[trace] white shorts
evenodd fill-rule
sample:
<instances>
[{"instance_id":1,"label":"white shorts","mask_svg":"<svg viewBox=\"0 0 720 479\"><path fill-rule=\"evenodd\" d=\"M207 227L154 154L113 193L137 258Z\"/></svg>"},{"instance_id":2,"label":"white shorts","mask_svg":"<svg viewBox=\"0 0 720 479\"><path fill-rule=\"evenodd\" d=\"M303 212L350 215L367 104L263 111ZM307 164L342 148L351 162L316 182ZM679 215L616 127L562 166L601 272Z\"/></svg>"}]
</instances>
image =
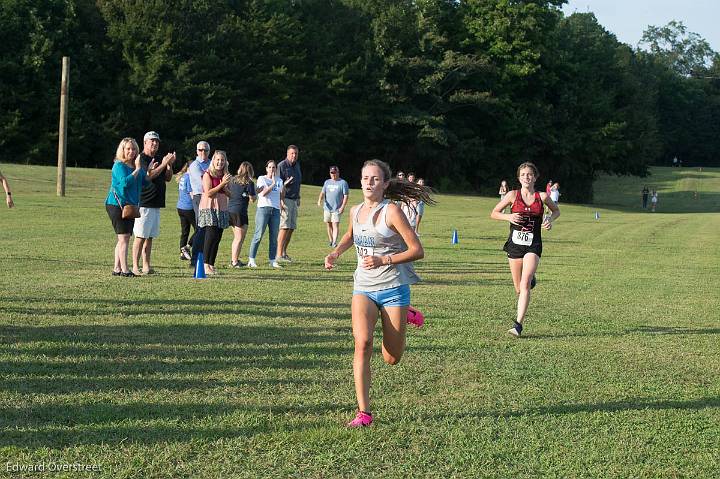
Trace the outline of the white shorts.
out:
<instances>
[{"instance_id":1,"label":"white shorts","mask_svg":"<svg viewBox=\"0 0 720 479\"><path fill-rule=\"evenodd\" d=\"M135 220L133 231L134 236L138 238L154 238L159 236L160 214L160 208L154 208L140 207L140 217Z\"/></svg>"},{"instance_id":2,"label":"white shorts","mask_svg":"<svg viewBox=\"0 0 720 479\"><path fill-rule=\"evenodd\" d=\"M338 212L330 212L325 210L323 218L324 218L324 222L340 223L341 219L341 214Z\"/></svg>"}]
</instances>

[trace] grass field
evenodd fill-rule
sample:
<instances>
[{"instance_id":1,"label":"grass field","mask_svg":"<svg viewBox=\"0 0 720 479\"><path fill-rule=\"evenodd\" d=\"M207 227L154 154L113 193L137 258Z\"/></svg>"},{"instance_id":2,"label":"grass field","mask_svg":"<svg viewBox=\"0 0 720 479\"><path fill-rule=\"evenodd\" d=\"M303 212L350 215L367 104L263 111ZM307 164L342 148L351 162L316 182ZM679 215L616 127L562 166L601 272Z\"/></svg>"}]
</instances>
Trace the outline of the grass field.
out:
<instances>
[{"instance_id":1,"label":"grass field","mask_svg":"<svg viewBox=\"0 0 720 479\"><path fill-rule=\"evenodd\" d=\"M425 282L413 288L413 304L427 313L426 327L408 332L408 350L399 366L384 365L378 353L374 360L372 397L376 423L361 431L342 427L355 411L349 307L354 259L348 253L335 271L325 272L321 266L326 250L316 187L304 187L300 226L289 249L296 262L279 272L267 266L267 238L261 244L258 270L220 268L221 277L194 281L186 264L177 259L179 224L174 208L176 187L171 187L154 253L157 275L132 279L110 277L115 239L103 206L110 170L69 169L66 199L56 198L54 168L2 164L13 188L17 208L0 210L0 476L25 477L164 478L193 477L479 477L502 478L557 477L660 478L720 477L720 170L656 168L649 179L604 177L597 182L596 205L561 205L562 216L548 235L523 339L516 341L505 334L514 317L515 297L502 247L508 226L488 219L496 198L438 196L439 206L428 208L422 226L426 258L415 266ZM54 467L64 464L96 465L100 472L19 472L19 466ZM640 191L645 183L660 190L658 213L640 210ZM229 263L230 232L223 240L217 265ZM458 229L459 245L450 245L452 229ZM351 203L360 202L359 191L352 191Z\"/></svg>"}]
</instances>

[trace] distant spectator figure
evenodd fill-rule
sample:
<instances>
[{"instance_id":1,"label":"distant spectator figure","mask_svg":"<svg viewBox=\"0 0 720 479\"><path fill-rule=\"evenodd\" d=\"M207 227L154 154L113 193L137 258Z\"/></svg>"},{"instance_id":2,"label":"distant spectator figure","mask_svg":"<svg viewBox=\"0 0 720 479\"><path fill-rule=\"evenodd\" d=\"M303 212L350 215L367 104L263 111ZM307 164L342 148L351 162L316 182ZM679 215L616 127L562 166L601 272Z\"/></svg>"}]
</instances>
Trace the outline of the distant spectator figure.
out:
<instances>
[{"instance_id":1,"label":"distant spectator figure","mask_svg":"<svg viewBox=\"0 0 720 479\"><path fill-rule=\"evenodd\" d=\"M14 204L12 197L12 194L10 190L9 184L5 176L0 171L0 182L1 182L6 195L6 203L8 207L9 208L13 208Z\"/></svg>"},{"instance_id":2,"label":"distant spectator figure","mask_svg":"<svg viewBox=\"0 0 720 479\"><path fill-rule=\"evenodd\" d=\"M199 207L199 213L197 221L199 227L205 228L205 240L203 252L205 273L212 275L216 274L215 263L219 246L225 228L229 228L228 197L226 188L232 178L228 171L228 161L226 151L216 150L213 156L209 167L203 176L203 192Z\"/></svg>"},{"instance_id":3,"label":"distant spectator figure","mask_svg":"<svg viewBox=\"0 0 720 479\"><path fill-rule=\"evenodd\" d=\"M417 212L415 229L416 235L420 236L419 228L424 212L425 203L420 199L417 204ZM418 178L416 183L420 186L424 186L425 182L423 178Z\"/></svg>"},{"instance_id":4,"label":"distant spectator figure","mask_svg":"<svg viewBox=\"0 0 720 479\"><path fill-rule=\"evenodd\" d=\"M254 170L252 166L249 162L242 162L237 171L237 175L231 180L228 186L228 191L230 195L228 208L230 215L230 223L233 233L233 240L231 248L231 266L236 269L247 265L240 260L240 252L245 239L249 223L248 212L249 201L256 202L256 192L254 182Z\"/></svg>"},{"instance_id":5,"label":"distant spectator figure","mask_svg":"<svg viewBox=\"0 0 720 479\"><path fill-rule=\"evenodd\" d=\"M302 176L300 166L298 161L299 151L298 147L294 145L289 145L286 154L286 158L277 165L277 175L283 181L285 194L284 199L284 206L281 211L279 230L277 241L278 250L276 255L277 261L288 262L293 262L287 253L287 249L291 240L294 231L297 227L298 208L300 207L301 196L300 192Z\"/></svg>"},{"instance_id":6,"label":"distant spectator figure","mask_svg":"<svg viewBox=\"0 0 720 479\"><path fill-rule=\"evenodd\" d=\"M651 198L651 212L655 212L656 210L657 205L658 201L658 195L656 191L657 190L653 190Z\"/></svg>"},{"instance_id":7,"label":"distant spectator figure","mask_svg":"<svg viewBox=\"0 0 720 479\"><path fill-rule=\"evenodd\" d=\"M196 158L188 169L191 191L192 202L196 220L199 214L199 205L202 195L203 188L202 183L202 178L204 174L210 166L210 144L206 141L199 141L196 147ZM192 246L191 267L196 268L196 260L199 252L204 251L205 231L202 227L198 227L195 234Z\"/></svg>"},{"instance_id":8,"label":"distant spectator figure","mask_svg":"<svg viewBox=\"0 0 720 479\"><path fill-rule=\"evenodd\" d=\"M400 180L404 180L405 178L405 173L402 171L398 171L396 174L396 178Z\"/></svg>"},{"instance_id":9,"label":"distant spectator figure","mask_svg":"<svg viewBox=\"0 0 720 479\"><path fill-rule=\"evenodd\" d=\"M405 215L412 230L416 231L417 224L418 208L418 200L408 200L408 202L401 201L397 203L400 207L401 210Z\"/></svg>"},{"instance_id":10,"label":"distant spectator figure","mask_svg":"<svg viewBox=\"0 0 720 479\"><path fill-rule=\"evenodd\" d=\"M284 208L284 181L277 176L277 166L275 160L271 160L266 163L266 174L257 178L256 189L258 201L256 211L254 235L250 247L247 267L252 268L258 268L255 259L258 248L266 227L269 231L269 259L273 268L281 268L277 260L277 245L280 220L280 210Z\"/></svg>"},{"instance_id":11,"label":"distant spectator figure","mask_svg":"<svg viewBox=\"0 0 720 479\"><path fill-rule=\"evenodd\" d=\"M502 180L499 189L499 195L500 199L504 198L504 197L508 192L508 186L506 180Z\"/></svg>"},{"instance_id":12,"label":"distant spectator figure","mask_svg":"<svg viewBox=\"0 0 720 479\"><path fill-rule=\"evenodd\" d=\"M546 194L549 198L550 194L550 191L553 183L550 179L546 185Z\"/></svg>"},{"instance_id":13,"label":"distant spectator figure","mask_svg":"<svg viewBox=\"0 0 720 479\"><path fill-rule=\"evenodd\" d=\"M672 165L673 167L677 167L678 165L678 158L675 156L672 161L673 164Z\"/></svg>"},{"instance_id":14,"label":"distant spectator figure","mask_svg":"<svg viewBox=\"0 0 720 479\"><path fill-rule=\"evenodd\" d=\"M556 182L551 186L550 193L550 197L552 201L556 204L560 203L559 202L559 196L561 195L559 189L559 184L560 183Z\"/></svg>"},{"instance_id":15,"label":"distant spectator figure","mask_svg":"<svg viewBox=\"0 0 720 479\"><path fill-rule=\"evenodd\" d=\"M147 170L150 183L144 184L140 197L140 217L136 219L133 231L135 238L133 245L133 273L137 275L141 274L139 269L140 261L142 256L142 274L150 274L154 272L151 262L151 255L153 239L159 236L160 216L160 209L165 208L166 182L170 181L173 175L172 166L176 159L176 153L168 153L161 160L156 156L160 145L160 138L157 132L151 130L145 134L143 139L144 145L140 156L143 168Z\"/></svg>"},{"instance_id":16,"label":"distant spectator figure","mask_svg":"<svg viewBox=\"0 0 720 479\"><path fill-rule=\"evenodd\" d=\"M143 184L149 183L146 170L142 166L138 145L134 139L129 137L122 139L117 148L112 169L111 185L105 202L106 210L117 236L117 242L114 252L114 266L112 276L132 277L137 276L128 268L127 257L130 239L136 218L122 218L122 210L124 206L129 205L139 206L140 194Z\"/></svg>"},{"instance_id":17,"label":"distant spectator figure","mask_svg":"<svg viewBox=\"0 0 720 479\"><path fill-rule=\"evenodd\" d=\"M180 241L180 260L191 260L191 249L194 237L197 232L196 218L192 202L190 179L188 169L192 162L190 159L175 176L178 186L178 198L176 206L181 228ZM191 227L194 235L190 236Z\"/></svg>"},{"instance_id":18,"label":"distant spectator figure","mask_svg":"<svg viewBox=\"0 0 720 479\"><path fill-rule=\"evenodd\" d=\"M646 184L643 188L642 193L642 208L647 210L647 206L649 194L649 190Z\"/></svg>"},{"instance_id":19,"label":"distant spectator figure","mask_svg":"<svg viewBox=\"0 0 720 479\"><path fill-rule=\"evenodd\" d=\"M502 200L508 192L509 190L506 180L501 180L501 183L499 189L499 193L500 200ZM505 212L505 207L502 211L503 215Z\"/></svg>"},{"instance_id":20,"label":"distant spectator figure","mask_svg":"<svg viewBox=\"0 0 720 479\"><path fill-rule=\"evenodd\" d=\"M331 166L329 171L330 179L325 181L318 198L317 205L323 207L323 219L326 224L329 242L328 243L331 248L337 246L337 241L339 229L339 224L347 203L349 195L349 188L348 184L345 180L340 178L338 166Z\"/></svg>"},{"instance_id":21,"label":"distant spectator figure","mask_svg":"<svg viewBox=\"0 0 720 479\"><path fill-rule=\"evenodd\" d=\"M416 177L414 172L408 172L407 177L407 181L415 183L416 181Z\"/></svg>"}]
</instances>

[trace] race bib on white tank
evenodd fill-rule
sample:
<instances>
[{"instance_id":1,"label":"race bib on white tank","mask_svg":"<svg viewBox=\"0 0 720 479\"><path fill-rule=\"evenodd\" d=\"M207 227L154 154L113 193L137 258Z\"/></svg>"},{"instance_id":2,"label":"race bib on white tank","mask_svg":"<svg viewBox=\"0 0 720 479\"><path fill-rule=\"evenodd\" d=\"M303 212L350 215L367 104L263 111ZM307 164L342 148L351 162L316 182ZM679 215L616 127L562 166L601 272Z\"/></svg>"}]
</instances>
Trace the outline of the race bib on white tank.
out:
<instances>
[{"instance_id":1,"label":"race bib on white tank","mask_svg":"<svg viewBox=\"0 0 720 479\"><path fill-rule=\"evenodd\" d=\"M363 258L367 256L374 256L374 247L370 246L363 246L355 245L358 259L358 264L362 263Z\"/></svg>"},{"instance_id":2,"label":"race bib on white tank","mask_svg":"<svg viewBox=\"0 0 720 479\"><path fill-rule=\"evenodd\" d=\"M518 230L514 230L511 238L513 243L517 245L524 246L530 246L532 243L534 235L532 232Z\"/></svg>"}]
</instances>

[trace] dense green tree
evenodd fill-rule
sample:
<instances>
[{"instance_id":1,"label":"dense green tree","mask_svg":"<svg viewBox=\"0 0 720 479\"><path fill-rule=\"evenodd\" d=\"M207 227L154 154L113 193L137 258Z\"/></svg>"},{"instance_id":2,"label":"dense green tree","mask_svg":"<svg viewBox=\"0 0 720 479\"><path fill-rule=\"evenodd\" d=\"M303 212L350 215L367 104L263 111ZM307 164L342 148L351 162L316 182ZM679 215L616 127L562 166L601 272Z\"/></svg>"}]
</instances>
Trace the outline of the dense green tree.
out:
<instances>
[{"instance_id":1,"label":"dense green tree","mask_svg":"<svg viewBox=\"0 0 720 479\"><path fill-rule=\"evenodd\" d=\"M717 153L720 149L720 93L717 87L720 81L713 72L719 55L712 50L707 42L696 33L689 32L681 22L672 21L662 28L651 26L645 31L640 45L647 49L638 51L650 72L645 79L646 85L653 85L657 91L656 114L661 148L654 161L661 165L670 165L673 158L679 158L686 165L719 165L720 161Z\"/></svg>"},{"instance_id":2,"label":"dense green tree","mask_svg":"<svg viewBox=\"0 0 720 479\"><path fill-rule=\"evenodd\" d=\"M0 41L3 47L0 57L0 81L2 88L0 99L0 142L3 158L7 161L35 162L52 156L56 150L57 138L46 125L50 123L58 124L60 63L59 44L66 40L75 20L74 4L70 2L60 1L35 2L27 0L5 0L0 3Z\"/></svg>"},{"instance_id":3,"label":"dense green tree","mask_svg":"<svg viewBox=\"0 0 720 479\"><path fill-rule=\"evenodd\" d=\"M464 19L469 35L466 42L487 55L491 68L484 80L488 91L492 92L491 105L477 121L477 138L471 148L477 152L477 177L473 183L476 188L485 185L495 190L500 178L514 179L516 166L524 160L533 160L545 174L550 163L548 143L552 134L552 106L548 95L557 78L552 66L557 48L554 33L562 16L559 7L563 1L534 1L530 2L473 0L464 3Z\"/></svg>"},{"instance_id":4,"label":"dense green tree","mask_svg":"<svg viewBox=\"0 0 720 479\"><path fill-rule=\"evenodd\" d=\"M679 74L684 76L701 75L707 70L716 54L705 39L696 33L688 31L683 23L673 20L663 27L651 26L647 27L639 44L640 47L645 47L654 57Z\"/></svg>"},{"instance_id":5,"label":"dense green tree","mask_svg":"<svg viewBox=\"0 0 720 479\"><path fill-rule=\"evenodd\" d=\"M651 162L664 163L677 154L687 164L717 164L720 134L720 61L705 41L678 22L647 29L642 49L633 50L605 30L591 13L564 17L560 9L565 0L261 0L44 0L0 0L0 39L5 47L0 54L0 160L55 163L61 56L71 56L69 163L84 166L108 166L120 137L137 137L151 129L161 132L164 148L176 150L184 160L194 157L194 143L202 138L229 152L233 168L244 159L259 167L269 158L279 159L290 142L301 146L305 182L323 181L329 163L340 164L344 176L355 181L361 162L374 156L388 160L395 169L412 169L445 192L494 191L500 178L514 179L516 165L525 160L536 161L544 177L563 182L564 199L590 200L596 172L643 175Z\"/></svg>"},{"instance_id":6,"label":"dense green tree","mask_svg":"<svg viewBox=\"0 0 720 479\"><path fill-rule=\"evenodd\" d=\"M552 86L553 123L549 130L553 134L547 137L548 176L563 184L563 194L569 200L588 200L592 198L592 183L598 172L643 175L657 152L658 143L654 119L654 92L642 86L634 54L628 46L620 43L600 25L592 13L576 14L562 20L557 30L558 41L557 58L554 67L558 81Z\"/></svg>"}]
</instances>

